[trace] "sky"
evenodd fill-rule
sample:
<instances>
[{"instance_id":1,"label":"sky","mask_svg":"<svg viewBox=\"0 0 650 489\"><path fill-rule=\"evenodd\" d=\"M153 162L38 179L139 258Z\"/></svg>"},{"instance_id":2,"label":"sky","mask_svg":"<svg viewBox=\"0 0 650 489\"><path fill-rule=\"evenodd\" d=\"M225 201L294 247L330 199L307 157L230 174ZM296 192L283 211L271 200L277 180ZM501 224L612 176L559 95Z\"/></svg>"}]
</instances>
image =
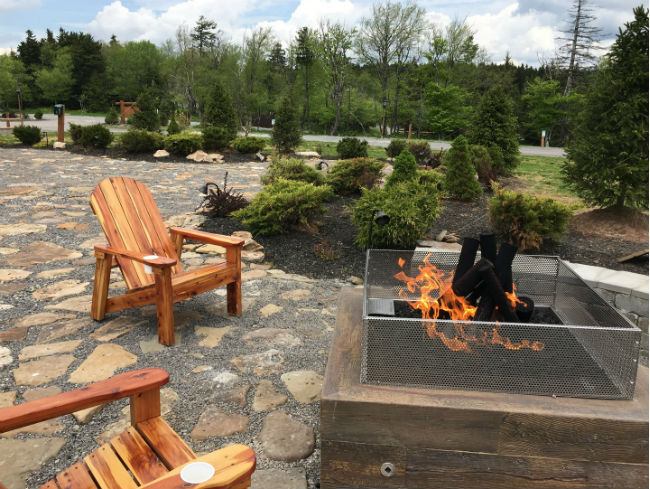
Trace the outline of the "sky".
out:
<instances>
[{"instance_id":1,"label":"sky","mask_svg":"<svg viewBox=\"0 0 650 489\"><path fill-rule=\"evenodd\" d=\"M231 42L240 43L247 33L260 26L271 27L276 38L286 46L295 36L297 30L303 26L317 27L320 20L326 18L352 26L370 15L373 2L368 0L12 0L0 0L0 54L14 50L25 37L25 31L30 28L39 39L48 27L57 34L59 28L90 33L97 39L107 41L114 33L119 41L146 40L159 44L173 38L180 25L192 29L200 15L217 22L219 28ZM475 38L491 60L498 63L503 61L507 51L516 64L538 65L540 59L550 59L559 45L556 39L569 24L568 0L470 0L446 1L429 0L416 2L427 11L428 20L442 28L453 19L466 20L476 33ZM597 20L596 25L602 29L603 38L602 43L607 48L615 38L619 27L633 18L632 10L641 0L589 0L588 4ZM647 0L642 3L647 7Z\"/></svg>"}]
</instances>

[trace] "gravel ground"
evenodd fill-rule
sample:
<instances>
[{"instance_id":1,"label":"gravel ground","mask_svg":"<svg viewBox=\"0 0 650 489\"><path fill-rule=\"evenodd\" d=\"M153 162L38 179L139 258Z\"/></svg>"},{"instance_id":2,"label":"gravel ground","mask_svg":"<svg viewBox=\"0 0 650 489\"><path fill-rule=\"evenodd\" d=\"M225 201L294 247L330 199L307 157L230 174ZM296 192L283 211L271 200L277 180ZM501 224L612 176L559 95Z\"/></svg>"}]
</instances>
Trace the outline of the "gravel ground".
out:
<instances>
[{"instance_id":1,"label":"gravel ground","mask_svg":"<svg viewBox=\"0 0 650 489\"><path fill-rule=\"evenodd\" d=\"M91 242L102 233L87 203L92 188L105 176L129 175L149 185L164 218L192 212L200 200L196 190L204 181L220 180L227 169L230 182L251 198L259 189L259 173L265 170L265 163L239 163L217 165L116 160L104 157L19 149L0 149L0 315L0 335L14 333L25 317L47 312L70 316L29 327L23 338L0 336L0 348L8 349L9 363L0 366L0 393L16 393L15 402L23 402L25 395L36 395L35 388L52 387L68 390L79 386L69 378L96 349L106 343L138 357L132 365L116 367L115 373L145 367L160 367L170 372L171 379L162 396L171 400L165 419L197 453L204 453L238 441L252 446L258 454L258 474L272 469L297 470L312 488L317 486L319 474L318 401L299 402L280 375L305 369L323 376L340 288L345 284L337 279L316 280L264 266L245 264L243 289L244 313L239 318L225 314L225 289L212 291L175 305L176 330L181 342L175 346L151 353L146 345L157 345L155 310L150 306L109 314L103 322L92 321L87 314L94 270ZM33 438L66 438L66 445L29 478L28 487L36 487L98 446L96 438L125 417L121 412L127 400L106 405L86 426L80 426L72 416L61 417L62 429L51 428L45 434L21 433L0 441L0 459L13 455L10 444ZM283 411L315 433L315 447L301 459L289 462L269 458L259 439L263 421L271 411ZM71 352L75 360L51 381L36 385L17 384L14 372L33 361L17 358L30 346L70 341L81 340ZM238 433L199 440L189 436L208 406L219 408L227 415L243 415L249 420L246 428ZM46 263L26 264L17 261L34 241L55 244L77 254ZM260 380L271 380L274 390L288 397L286 403L258 412L252 408L255 391ZM266 352L273 361L240 370L231 360ZM40 336L70 322L80 325L76 331L50 341ZM186 265L197 266L214 260L214 256L187 251L183 256ZM205 326L212 332L220 328L230 328L216 346L205 346ZM50 301L34 297L53 286L59 287L64 294ZM62 304L74 297L83 301L77 311L48 309ZM118 320L111 328L116 337L102 341L97 332L112 320ZM245 333L262 333L268 328L283 329L284 337L275 333L245 341ZM43 224L44 232L22 233L27 225ZM8 269L29 273L27 277L11 278ZM241 403L234 399L239 389L249 387ZM113 271L113 285L119 288L122 277ZM59 270L60 276L46 278L39 274ZM50 362L63 354L39 357ZM278 306L269 311L264 306Z\"/></svg>"}]
</instances>

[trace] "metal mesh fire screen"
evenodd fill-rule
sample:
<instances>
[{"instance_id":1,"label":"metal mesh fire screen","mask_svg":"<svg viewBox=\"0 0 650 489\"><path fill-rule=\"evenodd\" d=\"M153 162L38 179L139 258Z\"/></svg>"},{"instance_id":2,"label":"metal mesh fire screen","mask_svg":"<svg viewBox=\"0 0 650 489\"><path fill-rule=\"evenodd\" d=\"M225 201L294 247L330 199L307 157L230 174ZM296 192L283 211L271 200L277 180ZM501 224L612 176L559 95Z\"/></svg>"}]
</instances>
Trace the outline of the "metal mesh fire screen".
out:
<instances>
[{"instance_id":1,"label":"metal mesh fire screen","mask_svg":"<svg viewBox=\"0 0 650 489\"><path fill-rule=\"evenodd\" d=\"M422 319L420 312L412 309L407 302L420 299L420 290L409 291L395 276L401 271L414 278L428 255L428 261L449 277L458 262L458 253L384 250L370 250L367 255L364 294L361 383L370 384L412 386L582 398L631 399L634 393L641 331L611 306L557 257L517 255L511 266L517 296L527 296L535 301L535 313L529 323L482 322ZM438 298L445 290L429 292L430 299Z\"/></svg>"}]
</instances>

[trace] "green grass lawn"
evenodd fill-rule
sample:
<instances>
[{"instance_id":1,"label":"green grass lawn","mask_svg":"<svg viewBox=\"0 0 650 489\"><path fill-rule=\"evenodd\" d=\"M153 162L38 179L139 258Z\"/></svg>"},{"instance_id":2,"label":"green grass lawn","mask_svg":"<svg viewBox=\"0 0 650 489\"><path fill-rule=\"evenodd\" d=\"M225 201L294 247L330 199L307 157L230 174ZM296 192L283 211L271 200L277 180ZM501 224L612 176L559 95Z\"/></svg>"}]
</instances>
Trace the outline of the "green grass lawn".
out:
<instances>
[{"instance_id":1,"label":"green grass lawn","mask_svg":"<svg viewBox=\"0 0 650 489\"><path fill-rule=\"evenodd\" d=\"M520 164L514 172L514 176L517 177L516 190L524 191L540 197L549 197L570 205L574 205L580 207L584 206L579 198L563 181L561 171L562 164L565 158L557 157L531 156L522 156Z\"/></svg>"}]
</instances>

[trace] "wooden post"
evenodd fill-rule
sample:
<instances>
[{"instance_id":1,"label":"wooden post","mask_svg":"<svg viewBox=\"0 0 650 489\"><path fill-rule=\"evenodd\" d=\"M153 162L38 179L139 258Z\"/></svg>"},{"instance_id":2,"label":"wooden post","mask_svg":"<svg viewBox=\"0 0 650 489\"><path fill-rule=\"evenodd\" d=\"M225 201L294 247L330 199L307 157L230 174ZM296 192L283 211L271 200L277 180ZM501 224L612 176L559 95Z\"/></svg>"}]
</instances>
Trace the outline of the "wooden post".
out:
<instances>
[{"instance_id":1,"label":"wooden post","mask_svg":"<svg viewBox=\"0 0 650 489\"><path fill-rule=\"evenodd\" d=\"M94 283L91 307L91 317L95 320L104 320L110 279L110 274L113 257L104 253L95 251L96 261L96 266Z\"/></svg>"},{"instance_id":2,"label":"wooden post","mask_svg":"<svg viewBox=\"0 0 650 489\"><path fill-rule=\"evenodd\" d=\"M171 267L165 267L163 268L153 268L156 291L156 300L158 324L158 330L159 342L168 346L172 346L175 342L174 329L173 300L173 290L171 280Z\"/></svg>"},{"instance_id":3,"label":"wooden post","mask_svg":"<svg viewBox=\"0 0 650 489\"><path fill-rule=\"evenodd\" d=\"M57 141L63 143L64 141L65 123L65 105L62 105L62 114L58 116L58 124Z\"/></svg>"},{"instance_id":4,"label":"wooden post","mask_svg":"<svg viewBox=\"0 0 650 489\"><path fill-rule=\"evenodd\" d=\"M134 427L136 424L161 415L160 400L160 392L159 387L151 390L143 392L130 396L130 411L131 423Z\"/></svg>"},{"instance_id":5,"label":"wooden post","mask_svg":"<svg viewBox=\"0 0 650 489\"><path fill-rule=\"evenodd\" d=\"M408 136L408 141L410 141L412 133L412 123L409 123Z\"/></svg>"},{"instance_id":6,"label":"wooden post","mask_svg":"<svg viewBox=\"0 0 650 489\"><path fill-rule=\"evenodd\" d=\"M226 262L230 265L236 266L238 279L235 281L227 284L227 310L229 314L240 315L242 312L241 276L241 254L242 246L230 246L226 248Z\"/></svg>"}]
</instances>

